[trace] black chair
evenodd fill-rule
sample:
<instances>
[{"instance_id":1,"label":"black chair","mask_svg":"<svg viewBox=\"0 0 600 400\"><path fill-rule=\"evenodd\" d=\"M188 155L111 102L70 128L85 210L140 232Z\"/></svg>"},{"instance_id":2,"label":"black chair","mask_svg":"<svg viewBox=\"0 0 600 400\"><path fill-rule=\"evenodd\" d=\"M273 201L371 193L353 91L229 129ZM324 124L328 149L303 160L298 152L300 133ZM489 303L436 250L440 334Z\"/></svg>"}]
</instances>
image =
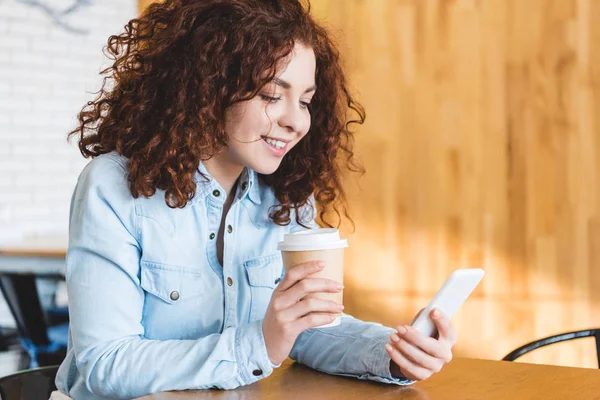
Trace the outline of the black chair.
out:
<instances>
[{"instance_id":1,"label":"black chair","mask_svg":"<svg viewBox=\"0 0 600 400\"><path fill-rule=\"evenodd\" d=\"M600 369L600 328L592 329L569 332L546 337L526 344L514 350L505 356L502 360L507 361L513 361L523 355L536 349L556 343L577 339L591 337L595 338L598 366Z\"/></svg>"},{"instance_id":2,"label":"black chair","mask_svg":"<svg viewBox=\"0 0 600 400\"><path fill-rule=\"evenodd\" d=\"M13 346L19 343L19 334L17 329L4 327L0 326L0 352L9 350Z\"/></svg>"},{"instance_id":3,"label":"black chair","mask_svg":"<svg viewBox=\"0 0 600 400\"><path fill-rule=\"evenodd\" d=\"M49 325L47 316L41 304L36 285L36 274L0 273L0 288L15 319L22 346L30 358L29 368L35 368L39 366L47 366L60 364L66 355L68 336L68 322L56 325ZM62 278L58 275L57 279Z\"/></svg>"},{"instance_id":4,"label":"black chair","mask_svg":"<svg viewBox=\"0 0 600 400\"><path fill-rule=\"evenodd\" d=\"M2 400L48 400L52 391L56 390L54 382L59 367L55 365L36 369L23 371L7 376L0 378L0 396Z\"/></svg>"}]
</instances>

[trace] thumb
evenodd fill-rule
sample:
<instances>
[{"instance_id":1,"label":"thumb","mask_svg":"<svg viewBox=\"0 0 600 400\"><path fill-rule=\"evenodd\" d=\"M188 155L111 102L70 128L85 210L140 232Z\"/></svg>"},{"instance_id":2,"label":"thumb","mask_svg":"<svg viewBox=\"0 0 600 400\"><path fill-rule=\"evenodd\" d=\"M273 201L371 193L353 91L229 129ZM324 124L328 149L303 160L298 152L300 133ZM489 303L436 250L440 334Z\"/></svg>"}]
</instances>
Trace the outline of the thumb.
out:
<instances>
[{"instance_id":1,"label":"thumb","mask_svg":"<svg viewBox=\"0 0 600 400\"><path fill-rule=\"evenodd\" d=\"M453 346L456 342L456 335L454 330L450 323L450 321L444 313L437 309L433 309L430 315L437 328L438 332L438 340L449 342Z\"/></svg>"}]
</instances>

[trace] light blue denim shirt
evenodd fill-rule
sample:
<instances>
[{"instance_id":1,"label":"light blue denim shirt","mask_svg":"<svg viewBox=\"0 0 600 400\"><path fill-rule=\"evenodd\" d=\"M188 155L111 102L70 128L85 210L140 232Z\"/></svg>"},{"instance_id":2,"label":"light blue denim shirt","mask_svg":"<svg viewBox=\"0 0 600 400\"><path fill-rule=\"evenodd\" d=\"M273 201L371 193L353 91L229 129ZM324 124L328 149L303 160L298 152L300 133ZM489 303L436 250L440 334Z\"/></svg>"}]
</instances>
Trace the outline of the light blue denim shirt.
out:
<instances>
[{"instance_id":1,"label":"light blue denim shirt","mask_svg":"<svg viewBox=\"0 0 600 400\"><path fill-rule=\"evenodd\" d=\"M268 211L276 202L272 190L260 182L255 172L245 169L236 191L235 200L225 220L223 267L217 261L217 236L225 199L224 190L208 174L202 164L199 168L209 179L196 174L197 194L183 210L167 207L162 190L149 198L133 198L129 191L127 180L127 160L113 152L97 157L88 164L79 177L71 202L69 247L66 260L66 275L69 298L70 325L68 353L58 372L56 383L60 391L75 399L114 398L133 398L160 391L210 388L233 389L268 377L276 366L272 365L267 354L261 327L272 293L283 275L282 258L276 246L285 233L303 228L294 222L289 226L278 226L268 219ZM389 370L390 358L384 347L393 329L376 323L364 322L345 314L339 327L306 330L298 338L289 357L305 365L327 373L402 385L413 381L392 378ZM301 216L314 227L313 208L305 207Z\"/></svg>"}]
</instances>

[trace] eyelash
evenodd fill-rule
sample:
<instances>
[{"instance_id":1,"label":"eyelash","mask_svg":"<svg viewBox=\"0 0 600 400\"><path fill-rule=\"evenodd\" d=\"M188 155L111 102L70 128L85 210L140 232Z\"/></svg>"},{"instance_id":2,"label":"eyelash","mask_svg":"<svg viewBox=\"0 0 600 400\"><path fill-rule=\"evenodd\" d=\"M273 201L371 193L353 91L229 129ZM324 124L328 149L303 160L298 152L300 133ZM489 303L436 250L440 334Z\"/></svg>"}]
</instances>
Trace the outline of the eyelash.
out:
<instances>
[{"instance_id":1,"label":"eyelash","mask_svg":"<svg viewBox=\"0 0 600 400\"><path fill-rule=\"evenodd\" d=\"M281 100L281 97L273 97L262 94L260 96L262 99L263 100L269 103L275 103L280 100ZM307 109L310 105L310 103L306 102L300 102L302 108Z\"/></svg>"}]
</instances>

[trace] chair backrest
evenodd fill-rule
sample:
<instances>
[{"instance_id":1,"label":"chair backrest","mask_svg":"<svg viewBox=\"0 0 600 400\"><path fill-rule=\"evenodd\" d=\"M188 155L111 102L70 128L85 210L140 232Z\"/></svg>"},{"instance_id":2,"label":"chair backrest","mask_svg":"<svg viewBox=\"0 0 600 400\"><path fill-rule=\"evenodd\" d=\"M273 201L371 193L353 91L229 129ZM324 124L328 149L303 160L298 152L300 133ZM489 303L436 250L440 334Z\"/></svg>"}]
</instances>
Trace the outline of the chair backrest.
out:
<instances>
[{"instance_id":1,"label":"chair backrest","mask_svg":"<svg viewBox=\"0 0 600 400\"><path fill-rule=\"evenodd\" d=\"M2 400L48 400L52 391L56 390L54 382L59 366L55 365L36 369L23 371L7 376L0 378L0 396Z\"/></svg>"},{"instance_id":2,"label":"chair backrest","mask_svg":"<svg viewBox=\"0 0 600 400\"><path fill-rule=\"evenodd\" d=\"M536 349L556 343L588 337L594 337L595 339L598 368L600 368L600 328L576 331L575 331L549 336L526 344L512 351L503 358L504 361L513 361L519 357Z\"/></svg>"},{"instance_id":3,"label":"chair backrest","mask_svg":"<svg viewBox=\"0 0 600 400\"><path fill-rule=\"evenodd\" d=\"M22 274L2 273L0 276L0 287L5 297L12 314L14 316L19 333L22 338L27 338L32 341L35 346L48 346L50 343L47 333L47 326L44 313L39 298L34 275ZM19 297L16 293L20 293Z\"/></svg>"}]
</instances>

